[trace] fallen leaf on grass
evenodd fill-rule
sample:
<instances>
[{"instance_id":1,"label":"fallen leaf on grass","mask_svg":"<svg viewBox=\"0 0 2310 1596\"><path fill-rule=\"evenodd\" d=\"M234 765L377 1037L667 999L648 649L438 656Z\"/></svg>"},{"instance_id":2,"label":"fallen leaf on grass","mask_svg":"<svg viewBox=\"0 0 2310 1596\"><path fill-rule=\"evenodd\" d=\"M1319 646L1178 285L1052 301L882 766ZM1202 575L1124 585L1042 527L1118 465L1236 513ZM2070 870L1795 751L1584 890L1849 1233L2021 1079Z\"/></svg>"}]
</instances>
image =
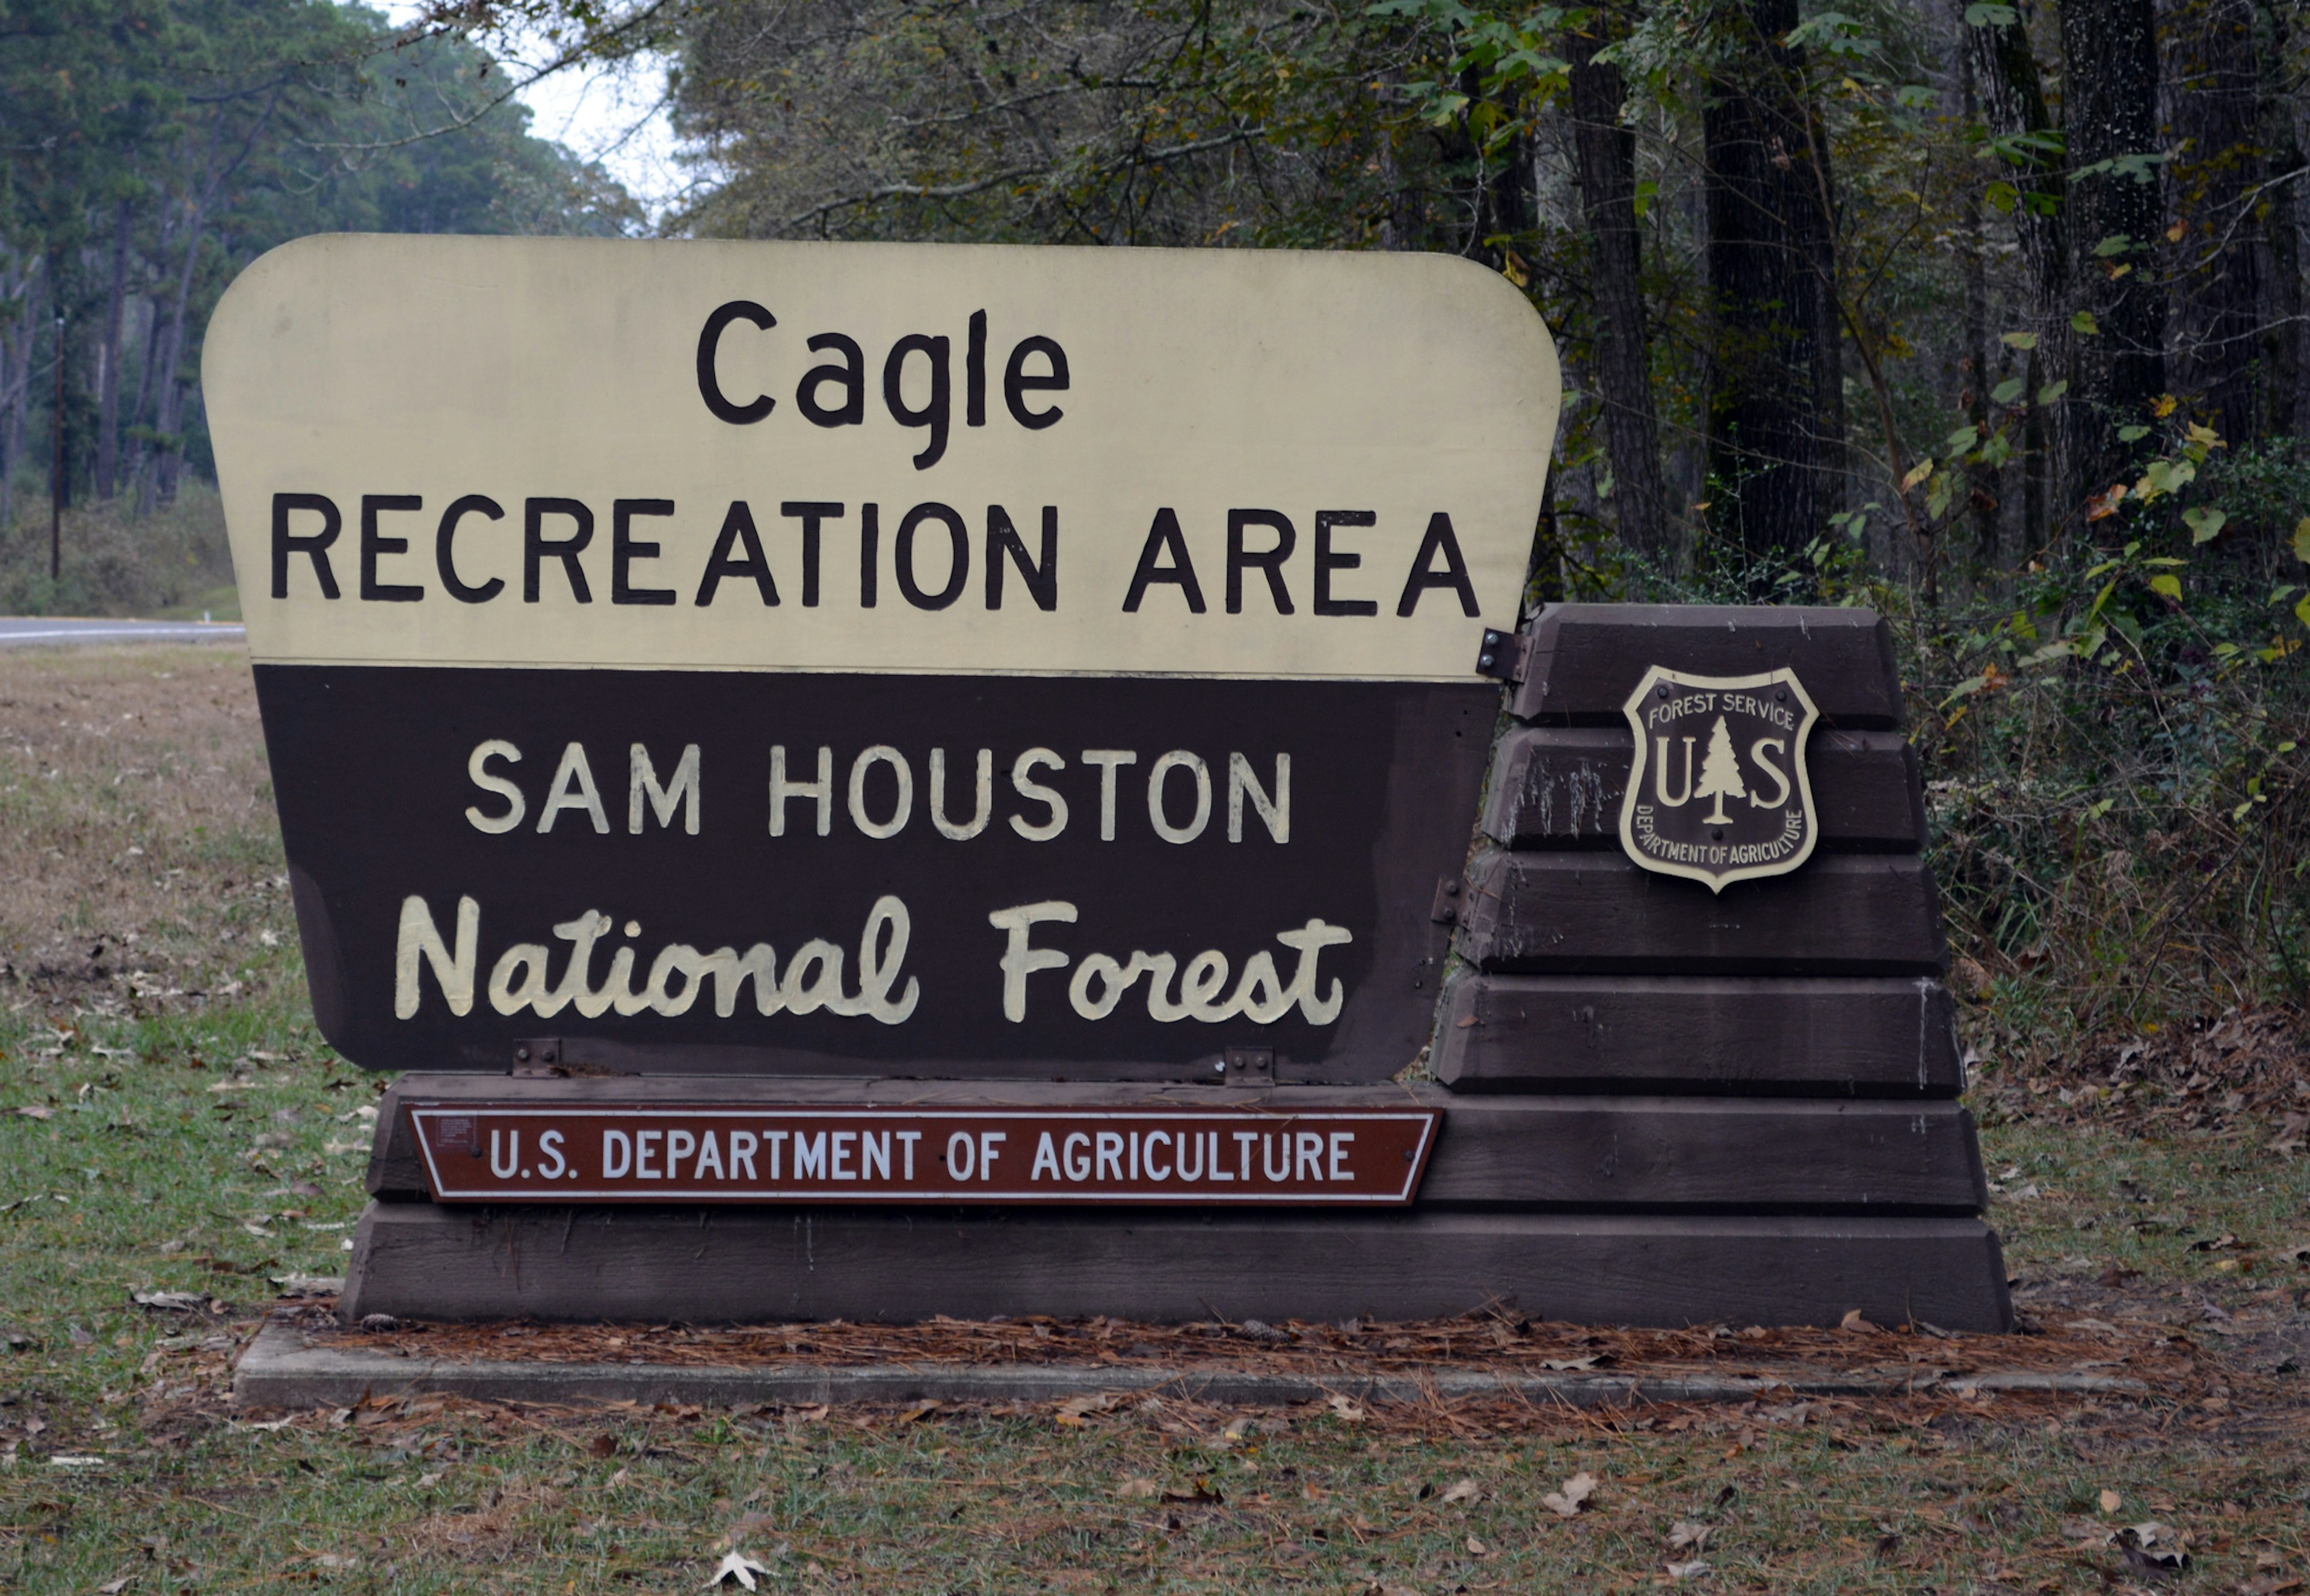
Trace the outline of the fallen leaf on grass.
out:
<instances>
[{"instance_id":1,"label":"fallen leaf on grass","mask_svg":"<svg viewBox=\"0 0 2310 1596\"><path fill-rule=\"evenodd\" d=\"M2120 1332L2117 1326L2099 1319L2089 1318L2065 1323L2063 1328L2071 1331L2104 1334L2116 1334Z\"/></svg>"},{"instance_id":2,"label":"fallen leaf on grass","mask_svg":"<svg viewBox=\"0 0 2310 1596\"><path fill-rule=\"evenodd\" d=\"M1153 1499L1160 1494L1160 1487L1153 1480L1142 1478L1131 1478L1124 1480L1116 1489L1117 1497L1128 1500Z\"/></svg>"},{"instance_id":3,"label":"fallen leaf on grass","mask_svg":"<svg viewBox=\"0 0 2310 1596\"><path fill-rule=\"evenodd\" d=\"M1207 1479L1198 1479L1194 1489L1190 1491L1166 1489L1161 1494L1162 1500L1170 1504L1188 1505L1220 1505L1224 1504L1224 1496L1211 1487Z\"/></svg>"},{"instance_id":4,"label":"fallen leaf on grass","mask_svg":"<svg viewBox=\"0 0 2310 1596\"><path fill-rule=\"evenodd\" d=\"M41 1121L45 1121L53 1117L53 1110L44 1106L30 1105L18 1107L15 1112L18 1115Z\"/></svg>"},{"instance_id":5,"label":"fallen leaf on grass","mask_svg":"<svg viewBox=\"0 0 2310 1596\"><path fill-rule=\"evenodd\" d=\"M1688 1521L1676 1521L1672 1526L1668 1538L1668 1545L1672 1550L1689 1550L1698 1553L1704 1549L1706 1541L1713 1532L1713 1527Z\"/></svg>"},{"instance_id":6,"label":"fallen leaf on grass","mask_svg":"<svg viewBox=\"0 0 2310 1596\"><path fill-rule=\"evenodd\" d=\"M605 1432L596 1436L588 1445L589 1454L597 1459L606 1459L615 1454L620 1442L614 1435Z\"/></svg>"},{"instance_id":7,"label":"fallen leaf on grass","mask_svg":"<svg viewBox=\"0 0 2310 1596\"><path fill-rule=\"evenodd\" d=\"M1116 1406L1120 1399L1115 1393L1092 1393L1072 1398L1059 1405L1055 1417L1057 1423L1064 1427L1081 1427L1085 1424L1088 1415L1106 1412Z\"/></svg>"},{"instance_id":8,"label":"fallen leaf on grass","mask_svg":"<svg viewBox=\"0 0 2310 1596\"><path fill-rule=\"evenodd\" d=\"M136 1305L156 1312L178 1313L198 1313L206 1307L208 1299L204 1293L183 1291L157 1290L131 1293L132 1301Z\"/></svg>"},{"instance_id":9,"label":"fallen leaf on grass","mask_svg":"<svg viewBox=\"0 0 2310 1596\"><path fill-rule=\"evenodd\" d=\"M1854 1308L1848 1311L1841 1319L1839 1329L1849 1331L1876 1332L1880 1327L1866 1319L1859 1308Z\"/></svg>"},{"instance_id":10,"label":"fallen leaf on grass","mask_svg":"<svg viewBox=\"0 0 2310 1596\"><path fill-rule=\"evenodd\" d=\"M1440 1497L1441 1504L1472 1504L1481 1497L1481 1488L1472 1478L1463 1477L1446 1489Z\"/></svg>"},{"instance_id":11,"label":"fallen leaf on grass","mask_svg":"<svg viewBox=\"0 0 2310 1596\"><path fill-rule=\"evenodd\" d=\"M1559 1491L1545 1495L1542 1504L1562 1518L1576 1517L1599 1484L1593 1476L1584 1470L1562 1482Z\"/></svg>"},{"instance_id":12,"label":"fallen leaf on grass","mask_svg":"<svg viewBox=\"0 0 2310 1596\"><path fill-rule=\"evenodd\" d=\"M1487 1544L1477 1537L1472 1535L1466 1538L1466 1549L1472 1555L1480 1557L1490 1556L1490 1549Z\"/></svg>"},{"instance_id":13,"label":"fallen leaf on grass","mask_svg":"<svg viewBox=\"0 0 2310 1596\"><path fill-rule=\"evenodd\" d=\"M1543 1360L1543 1367L1553 1372L1581 1372L1589 1371L1611 1361L1611 1354L1596 1354L1580 1357Z\"/></svg>"},{"instance_id":14,"label":"fallen leaf on grass","mask_svg":"<svg viewBox=\"0 0 2310 1596\"><path fill-rule=\"evenodd\" d=\"M1680 1582L1708 1573L1708 1565L1704 1561L1697 1558L1684 1563L1669 1562L1664 1565L1666 1571L1672 1579Z\"/></svg>"},{"instance_id":15,"label":"fallen leaf on grass","mask_svg":"<svg viewBox=\"0 0 2310 1596\"><path fill-rule=\"evenodd\" d=\"M2122 1505L2122 1496L2113 1489L2105 1488L2099 1492L2098 1501L2101 1511L2105 1513L2115 1513Z\"/></svg>"},{"instance_id":16,"label":"fallen leaf on grass","mask_svg":"<svg viewBox=\"0 0 2310 1596\"><path fill-rule=\"evenodd\" d=\"M1333 1415L1346 1422L1360 1422L1368 1417L1367 1410L1343 1395L1334 1393L1326 1398L1326 1404Z\"/></svg>"},{"instance_id":17,"label":"fallen leaf on grass","mask_svg":"<svg viewBox=\"0 0 2310 1596\"><path fill-rule=\"evenodd\" d=\"M349 1570L358 1566L359 1559L355 1555L324 1553L317 1556L312 1559L316 1566L325 1570L336 1571Z\"/></svg>"},{"instance_id":18,"label":"fallen leaf on grass","mask_svg":"<svg viewBox=\"0 0 2310 1596\"><path fill-rule=\"evenodd\" d=\"M237 1429L257 1432L277 1432L291 1426L294 1422L294 1416L286 1416L280 1418L265 1421L235 1422L232 1427Z\"/></svg>"},{"instance_id":19,"label":"fallen leaf on grass","mask_svg":"<svg viewBox=\"0 0 2310 1596\"><path fill-rule=\"evenodd\" d=\"M97 1586L100 1596L118 1596L134 1580L135 1575L126 1575Z\"/></svg>"},{"instance_id":20,"label":"fallen leaf on grass","mask_svg":"<svg viewBox=\"0 0 2310 1596\"><path fill-rule=\"evenodd\" d=\"M745 1590L751 1591L758 1588L754 1574L768 1574L771 1570L741 1552L734 1550L725 1555L703 1588L710 1590L721 1587L733 1578Z\"/></svg>"},{"instance_id":21,"label":"fallen leaf on grass","mask_svg":"<svg viewBox=\"0 0 2310 1596\"><path fill-rule=\"evenodd\" d=\"M936 1410L941 1404L935 1400L924 1400L899 1416L898 1422L903 1424L914 1422Z\"/></svg>"}]
</instances>

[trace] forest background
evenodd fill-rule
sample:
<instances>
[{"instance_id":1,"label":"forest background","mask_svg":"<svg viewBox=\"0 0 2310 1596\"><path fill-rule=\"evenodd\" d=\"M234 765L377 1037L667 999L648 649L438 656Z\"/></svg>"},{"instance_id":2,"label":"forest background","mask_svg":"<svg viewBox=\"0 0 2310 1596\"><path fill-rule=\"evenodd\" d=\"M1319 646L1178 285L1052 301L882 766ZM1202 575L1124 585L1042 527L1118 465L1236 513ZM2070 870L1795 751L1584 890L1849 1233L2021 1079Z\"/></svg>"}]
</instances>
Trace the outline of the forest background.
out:
<instances>
[{"instance_id":1,"label":"forest background","mask_svg":"<svg viewBox=\"0 0 2310 1596\"><path fill-rule=\"evenodd\" d=\"M2105 1048L2112 1092L2228 1008L2278 1008L2297 1033L2310 985L2310 317L2304 312L2306 18L2297 0L1689 0L1499 11L1445 0L450 0L409 20L309 0L0 0L0 608L157 610L229 603L195 380L201 325L233 273L274 242L317 230L637 233L654 224L604 173L528 134L508 47L543 40L550 64L657 71L691 185L654 227L673 235L1433 250L1479 258L1529 294L1565 352L1568 404L1533 551L1531 597L1863 603L1896 621L1963 989L1984 1058Z\"/></svg>"}]
</instances>

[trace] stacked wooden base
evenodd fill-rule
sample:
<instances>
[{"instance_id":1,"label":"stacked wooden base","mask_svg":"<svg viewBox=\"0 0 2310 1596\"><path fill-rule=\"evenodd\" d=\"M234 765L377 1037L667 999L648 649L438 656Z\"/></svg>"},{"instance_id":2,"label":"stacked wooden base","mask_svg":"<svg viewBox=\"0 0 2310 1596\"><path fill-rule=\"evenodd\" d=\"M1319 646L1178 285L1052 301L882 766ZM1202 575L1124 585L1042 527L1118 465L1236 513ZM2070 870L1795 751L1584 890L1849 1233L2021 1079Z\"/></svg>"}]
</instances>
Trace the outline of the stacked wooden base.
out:
<instances>
[{"instance_id":1,"label":"stacked wooden base","mask_svg":"<svg viewBox=\"0 0 2310 1596\"><path fill-rule=\"evenodd\" d=\"M646 1077L596 1080L409 1076L387 1097L343 1309L351 1316L849 1320L1101 1313L1143 1320L1425 1317L1495 1306L1530 1317L1675 1326L1698 1323L1834 1323L1855 1308L1871 1321L1987 1332L2010 1328L2011 1313L1963 1082L1916 773L1883 625L1864 612L1556 606L1536 622L1483 821L1488 845L1433 911L1457 920L1462 971L1442 1005L1429 1085L1352 1088ZM429 1201L403 1101L487 1101L1096 1106L1253 1102L1279 1106L1439 1105L1443 1124L1416 1201L1398 1210L1103 1209L448 1207ZM1811 754L1821 846L1793 875L1709 889L1638 869L1619 850L1616 824L1634 747L1620 706L1652 664L1721 676L1794 667L1823 714Z\"/></svg>"},{"instance_id":2,"label":"stacked wooden base","mask_svg":"<svg viewBox=\"0 0 2310 1596\"><path fill-rule=\"evenodd\" d=\"M1532 1317L1668 1324L1724 1320L1833 1323L1854 1307L1876 1321L2001 1329L2007 1318L1995 1239L1978 1219L1983 1181L1968 1116L1954 1103L1698 1100L1664 1096L1459 1097L1443 1089L1182 1088L823 1080L766 1083L713 1079L570 1080L405 1077L387 1099L343 1307L354 1316L914 1320L936 1314L1106 1314L1154 1321L1435 1316L1497 1304ZM1189 1209L1001 1210L914 1208L468 1207L430 1203L401 1101L436 1101L1083 1106L1216 1105L1315 1109L1421 1102L1446 1112L1418 1201L1409 1210L1216 1213Z\"/></svg>"}]
</instances>

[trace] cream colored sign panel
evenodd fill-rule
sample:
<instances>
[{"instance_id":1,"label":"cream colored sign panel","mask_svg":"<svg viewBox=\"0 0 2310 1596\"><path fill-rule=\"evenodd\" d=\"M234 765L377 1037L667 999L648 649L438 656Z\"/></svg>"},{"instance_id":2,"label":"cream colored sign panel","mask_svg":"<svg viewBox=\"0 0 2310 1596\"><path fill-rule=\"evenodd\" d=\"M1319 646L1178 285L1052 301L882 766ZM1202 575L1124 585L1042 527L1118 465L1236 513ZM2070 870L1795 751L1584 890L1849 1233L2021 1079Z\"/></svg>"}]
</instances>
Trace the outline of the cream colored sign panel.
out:
<instances>
[{"instance_id":1,"label":"cream colored sign panel","mask_svg":"<svg viewBox=\"0 0 2310 1596\"><path fill-rule=\"evenodd\" d=\"M1471 262L1410 255L328 236L282 247L246 271L217 310L203 376L253 655L265 662L1467 680L1481 627L1514 624L1560 399L1551 338L1519 292Z\"/></svg>"}]
</instances>

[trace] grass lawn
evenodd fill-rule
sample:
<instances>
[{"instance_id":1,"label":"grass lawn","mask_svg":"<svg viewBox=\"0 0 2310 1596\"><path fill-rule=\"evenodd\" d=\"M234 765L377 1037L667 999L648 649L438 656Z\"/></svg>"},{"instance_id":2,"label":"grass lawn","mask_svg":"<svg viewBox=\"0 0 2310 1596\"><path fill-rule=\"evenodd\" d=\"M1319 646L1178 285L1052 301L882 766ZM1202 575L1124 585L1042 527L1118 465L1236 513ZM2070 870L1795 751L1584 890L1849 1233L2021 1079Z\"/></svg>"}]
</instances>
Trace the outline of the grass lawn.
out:
<instances>
[{"instance_id":1,"label":"grass lawn","mask_svg":"<svg viewBox=\"0 0 2310 1596\"><path fill-rule=\"evenodd\" d=\"M767 1589L874 1592L1632 1591L2295 1592L2310 1563L2308 1268L2289 1249L2310 1239L2299 1120L2245 1099L2184 1123L1989 1077L1984 1141L2018 1298L2035 1324L2098 1339L2107 1372L2159 1371L2141 1396L1757 1403L1587 1413L1489 1405L1239 1411L1160 1401L1103 1412L615 1410L582 1415L428 1401L268 1419L229 1409L229 1363L287 1275L339 1272L380 1081L335 1058L312 1028L245 658L212 648L0 655L0 1580L22 1592L272 1591L312 1583L354 1592L699 1591L725 1549L749 1552ZM1854 1365L1998 1357L1992 1340L1854 1333ZM201 1293L204 1311L153 1311L132 1297L158 1289ZM1597 1483L1576 1505L1564 1485L1584 1472Z\"/></svg>"}]
</instances>

